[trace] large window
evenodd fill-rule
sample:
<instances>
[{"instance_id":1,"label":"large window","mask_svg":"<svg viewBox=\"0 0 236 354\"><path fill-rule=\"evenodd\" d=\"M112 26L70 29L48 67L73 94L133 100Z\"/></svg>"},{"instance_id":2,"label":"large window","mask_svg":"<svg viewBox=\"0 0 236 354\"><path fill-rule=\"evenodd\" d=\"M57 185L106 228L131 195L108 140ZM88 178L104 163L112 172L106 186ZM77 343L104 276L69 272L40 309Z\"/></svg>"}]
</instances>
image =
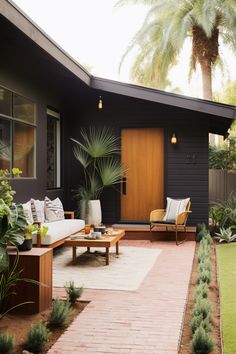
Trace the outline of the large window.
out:
<instances>
[{"instance_id":1,"label":"large window","mask_svg":"<svg viewBox=\"0 0 236 354\"><path fill-rule=\"evenodd\" d=\"M35 113L35 103L28 99L22 96L12 92L0 86L0 168L11 170L14 166L22 170L22 177L35 177L35 141L36 129L35 120L36 122Z\"/></svg>"},{"instance_id":2,"label":"large window","mask_svg":"<svg viewBox=\"0 0 236 354\"><path fill-rule=\"evenodd\" d=\"M60 130L60 114L53 110L47 108L47 189L60 188L61 186L61 147L60 138L61 135Z\"/></svg>"}]
</instances>

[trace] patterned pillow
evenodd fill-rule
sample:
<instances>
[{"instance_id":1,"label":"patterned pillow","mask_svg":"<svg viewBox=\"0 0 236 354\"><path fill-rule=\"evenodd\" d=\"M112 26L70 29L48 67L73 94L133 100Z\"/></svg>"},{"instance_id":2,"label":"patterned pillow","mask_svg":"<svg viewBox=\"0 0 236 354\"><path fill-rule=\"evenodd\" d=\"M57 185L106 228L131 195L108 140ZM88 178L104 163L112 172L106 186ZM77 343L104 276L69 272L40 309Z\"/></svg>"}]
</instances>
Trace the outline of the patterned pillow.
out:
<instances>
[{"instance_id":1,"label":"patterned pillow","mask_svg":"<svg viewBox=\"0 0 236 354\"><path fill-rule=\"evenodd\" d=\"M27 201L29 202L22 204L23 209L27 224L30 225L32 225L34 221L33 218L31 207L31 201Z\"/></svg>"},{"instance_id":2,"label":"patterned pillow","mask_svg":"<svg viewBox=\"0 0 236 354\"><path fill-rule=\"evenodd\" d=\"M39 222L43 223L45 221L44 206L44 201L37 200L33 199L31 199L31 208L33 217L33 221L35 222Z\"/></svg>"},{"instance_id":3,"label":"patterned pillow","mask_svg":"<svg viewBox=\"0 0 236 354\"><path fill-rule=\"evenodd\" d=\"M53 201L51 200L47 197L45 197L45 212L46 220L49 222L51 222L64 219L64 211L63 206L59 198L57 198L54 200Z\"/></svg>"},{"instance_id":4,"label":"patterned pillow","mask_svg":"<svg viewBox=\"0 0 236 354\"><path fill-rule=\"evenodd\" d=\"M167 198L167 204L165 216L163 218L164 221L175 222L176 218L177 215L186 210L186 207L188 203L190 200L190 198L188 198L180 200L172 199L168 197Z\"/></svg>"}]
</instances>

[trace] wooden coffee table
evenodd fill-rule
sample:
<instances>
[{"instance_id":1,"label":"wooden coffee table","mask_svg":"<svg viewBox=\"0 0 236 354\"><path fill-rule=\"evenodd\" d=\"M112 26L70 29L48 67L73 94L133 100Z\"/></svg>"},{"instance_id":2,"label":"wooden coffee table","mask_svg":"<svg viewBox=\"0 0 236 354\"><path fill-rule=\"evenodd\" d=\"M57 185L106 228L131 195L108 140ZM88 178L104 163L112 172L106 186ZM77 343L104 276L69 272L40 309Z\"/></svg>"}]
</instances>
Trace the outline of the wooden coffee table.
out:
<instances>
[{"instance_id":1,"label":"wooden coffee table","mask_svg":"<svg viewBox=\"0 0 236 354\"><path fill-rule=\"evenodd\" d=\"M123 230L116 230L110 235L105 235L100 239L85 239L84 236L87 236L82 232L80 232L72 235L68 238L65 240L64 245L66 247L72 247L72 260L73 264L76 264L76 248L79 247L87 247L87 250L90 251L90 247L104 247L106 250L105 257L106 255L106 265L109 265L109 248L114 245L116 246L116 253L118 256L119 252L119 240L125 236L125 231Z\"/></svg>"}]
</instances>

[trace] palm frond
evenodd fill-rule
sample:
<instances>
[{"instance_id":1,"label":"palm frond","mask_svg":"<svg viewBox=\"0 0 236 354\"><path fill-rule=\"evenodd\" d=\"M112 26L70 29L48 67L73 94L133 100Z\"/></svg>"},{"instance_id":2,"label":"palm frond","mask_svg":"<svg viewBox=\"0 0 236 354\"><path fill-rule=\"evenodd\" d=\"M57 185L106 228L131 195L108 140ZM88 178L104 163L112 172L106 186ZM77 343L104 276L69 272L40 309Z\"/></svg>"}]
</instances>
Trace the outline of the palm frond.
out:
<instances>
[{"instance_id":1,"label":"palm frond","mask_svg":"<svg viewBox=\"0 0 236 354\"><path fill-rule=\"evenodd\" d=\"M81 146L80 145L76 145L74 146L73 147L73 152L76 159L80 162L83 167L84 168L86 169L89 165L91 161L91 160L87 152L83 150Z\"/></svg>"},{"instance_id":2,"label":"palm frond","mask_svg":"<svg viewBox=\"0 0 236 354\"><path fill-rule=\"evenodd\" d=\"M106 127L101 128L97 128L93 126L94 127L90 127L88 131L84 129L81 130L81 134L84 142L80 144L81 148L92 158L100 158L119 153L120 152L119 141L117 137L113 135L111 129Z\"/></svg>"},{"instance_id":3,"label":"palm frond","mask_svg":"<svg viewBox=\"0 0 236 354\"><path fill-rule=\"evenodd\" d=\"M102 182L104 186L104 187L113 185L119 183L120 183L122 175L124 174L125 170L121 165L119 161L112 159L102 159L99 163L97 168L101 177Z\"/></svg>"}]
</instances>

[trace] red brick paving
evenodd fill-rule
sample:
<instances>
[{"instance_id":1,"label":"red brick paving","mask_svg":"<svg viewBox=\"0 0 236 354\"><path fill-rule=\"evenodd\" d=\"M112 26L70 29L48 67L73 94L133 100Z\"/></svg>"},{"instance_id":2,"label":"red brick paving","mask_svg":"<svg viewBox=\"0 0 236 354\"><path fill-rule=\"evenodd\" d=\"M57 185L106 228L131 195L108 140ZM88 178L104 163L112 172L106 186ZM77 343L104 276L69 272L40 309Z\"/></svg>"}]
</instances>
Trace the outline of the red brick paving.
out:
<instances>
[{"instance_id":1,"label":"red brick paving","mask_svg":"<svg viewBox=\"0 0 236 354\"><path fill-rule=\"evenodd\" d=\"M81 300L87 300L91 301L80 315L74 321L49 351L49 354L107 353L152 354L177 354L189 282L195 246L195 242L187 242L177 247L173 242L124 241L120 244L142 247L160 248L162 251L153 267L146 277L138 290L133 292L123 291L97 290L85 289ZM64 295L64 289L54 289L54 297Z\"/></svg>"}]
</instances>

